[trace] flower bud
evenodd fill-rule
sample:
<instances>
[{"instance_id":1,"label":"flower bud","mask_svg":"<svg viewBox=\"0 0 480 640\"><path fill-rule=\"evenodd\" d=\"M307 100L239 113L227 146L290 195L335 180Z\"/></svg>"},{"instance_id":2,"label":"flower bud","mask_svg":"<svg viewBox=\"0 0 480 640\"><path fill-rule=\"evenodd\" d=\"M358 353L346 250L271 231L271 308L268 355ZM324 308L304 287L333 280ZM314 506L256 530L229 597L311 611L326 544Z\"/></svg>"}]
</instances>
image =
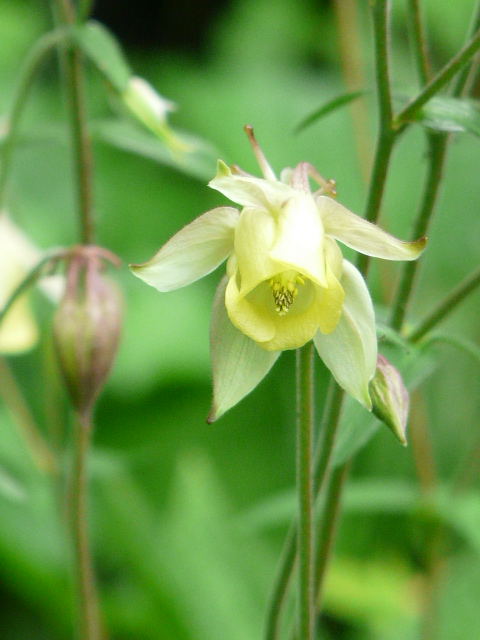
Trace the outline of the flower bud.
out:
<instances>
[{"instance_id":1,"label":"flower bud","mask_svg":"<svg viewBox=\"0 0 480 640\"><path fill-rule=\"evenodd\" d=\"M373 404L372 411L374 415L386 424L391 430L395 436L403 445L407 445L406 436L406 426L408 417L409 403L409 397L400 373L384 356L378 353L376 372L369 385L369 392Z\"/></svg>"},{"instance_id":2,"label":"flower bud","mask_svg":"<svg viewBox=\"0 0 480 640\"><path fill-rule=\"evenodd\" d=\"M81 415L92 411L95 401L108 377L113 364L119 342L121 330L122 302L121 295L115 284L101 274L103 265L99 257L103 253L96 247L80 247L73 252L68 269L66 293L54 317L53 334L62 374L70 397L74 407Z\"/></svg>"},{"instance_id":3,"label":"flower bud","mask_svg":"<svg viewBox=\"0 0 480 640\"><path fill-rule=\"evenodd\" d=\"M186 151L188 147L173 131L169 126L167 120L168 114L176 109L176 105L172 102L164 98L147 82L142 78L135 76L131 76L128 86L121 96L123 104L131 115L144 126L156 135L160 137L173 153Z\"/></svg>"}]
</instances>

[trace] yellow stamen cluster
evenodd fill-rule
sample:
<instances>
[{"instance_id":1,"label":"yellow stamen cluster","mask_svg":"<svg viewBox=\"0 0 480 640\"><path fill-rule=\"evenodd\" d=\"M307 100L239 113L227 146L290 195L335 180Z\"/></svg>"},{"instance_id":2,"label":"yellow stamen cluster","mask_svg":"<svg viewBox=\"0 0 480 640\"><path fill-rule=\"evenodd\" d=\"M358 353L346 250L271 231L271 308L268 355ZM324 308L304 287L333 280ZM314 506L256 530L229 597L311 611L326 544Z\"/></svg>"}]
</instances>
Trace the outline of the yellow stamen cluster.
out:
<instances>
[{"instance_id":1,"label":"yellow stamen cluster","mask_svg":"<svg viewBox=\"0 0 480 640\"><path fill-rule=\"evenodd\" d=\"M277 313L281 316L285 315L289 310L298 292L297 283L304 286L304 280L295 270L288 270L290 271L283 272L271 279L269 283L272 290Z\"/></svg>"}]
</instances>

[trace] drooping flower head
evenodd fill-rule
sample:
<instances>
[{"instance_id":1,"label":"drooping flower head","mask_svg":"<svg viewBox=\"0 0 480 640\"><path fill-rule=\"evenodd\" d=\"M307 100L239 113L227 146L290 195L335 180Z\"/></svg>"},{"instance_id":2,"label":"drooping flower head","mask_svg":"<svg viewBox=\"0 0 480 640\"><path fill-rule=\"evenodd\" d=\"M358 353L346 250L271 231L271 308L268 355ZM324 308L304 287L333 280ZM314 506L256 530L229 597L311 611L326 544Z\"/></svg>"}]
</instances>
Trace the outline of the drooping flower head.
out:
<instances>
[{"instance_id":1,"label":"drooping flower head","mask_svg":"<svg viewBox=\"0 0 480 640\"><path fill-rule=\"evenodd\" d=\"M142 265L131 265L134 274L161 291L169 291L186 285L208 274L227 258L227 274L217 289L212 319L211 340L214 383L214 402L210 419L214 420L253 389L269 370L282 350L299 348L312 339L320 356L341 386L370 410L371 406L368 385L376 369L377 346L373 305L363 277L355 267L343 258L338 241L366 255L392 260L413 260L419 256L426 244L426 238L413 242L402 242L351 212L336 201L335 182L324 179L309 163L301 163L294 169L284 169L279 181L255 139L252 127L246 126L246 130L264 177L258 178L246 173L236 166L228 167L219 160L217 174L209 185L243 208L239 211L231 207L219 207L202 215L168 241L151 260ZM317 183L318 189L312 192L310 180Z\"/></svg>"}]
</instances>

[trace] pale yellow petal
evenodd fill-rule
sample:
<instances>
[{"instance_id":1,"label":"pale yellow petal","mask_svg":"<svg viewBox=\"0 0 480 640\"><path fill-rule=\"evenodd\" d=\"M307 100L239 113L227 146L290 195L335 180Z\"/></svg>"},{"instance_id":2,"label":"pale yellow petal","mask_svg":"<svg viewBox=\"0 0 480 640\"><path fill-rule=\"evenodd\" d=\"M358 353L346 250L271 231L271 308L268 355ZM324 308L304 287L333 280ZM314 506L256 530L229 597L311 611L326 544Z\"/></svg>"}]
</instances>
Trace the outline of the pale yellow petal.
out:
<instances>
[{"instance_id":1,"label":"pale yellow petal","mask_svg":"<svg viewBox=\"0 0 480 640\"><path fill-rule=\"evenodd\" d=\"M237 210L231 207L220 207L207 212L196 219L177 233L146 263L139 265L130 265L132 272L138 277L162 292L170 291L188 285L205 276L219 266L229 255L233 248L235 228L239 214Z\"/></svg>"},{"instance_id":2,"label":"pale yellow petal","mask_svg":"<svg viewBox=\"0 0 480 640\"><path fill-rule=\"evenodd\" d=\"M270 252L270 256L274 261L292 268L301 273L320 285L326 287L327 283L325 272L324 251L324 234L322 222L317 210L313 197L309 194L295 191L295 195L284 204L278 214L277 229L277 238Z\"/></svg>"},{"instance_id":3,"label":"pale yellow petal","mask_svg":"<svg viewBox=\"0 0 480 640\"><path fill-rule=\"evenodd\" d=\"M416 260L426 246L427 239L425 237L413 242L404 242L387 233L377 226L361 218L331 198L325 196L321 196L316 199L318 209L322 217L325 232L356 251L374 257L390 260Z\"/></svg>"},{"instance_id":4,"label":"pale yellow petal","mask_svg":"<svg viewBox=\"0 0 480 640\"><path fill-rule=\"evenodd\" d=\"M269 279L282 270L282 266L272 260L268 254L276 239L276 226L274 217L264 209L244 208L241 214L235 230L234 253L241 276L240 288L241 294L245 295L263 281Z\"/></svg>"},{"instance_id":5,"label":"pale yellow petal","mask_svg":"<svg viewBox=\"0 0 480 640\"><path fill-rule=\"evenodd\" d=\"M270 210L278 209L284 201L290 197L294 193L291 187L278 181L268 180L249 176L234 174L224 162L218 160L217 170L217 174L214 179L210 181L209 186L223 194L233 202L243 206L263 208Z\"/></svg>"},{"instance_id":6,"label":"pale yellow petal","mask_svg":"<svg viewBox=\"0 0 480 640\"><path fill-rule=\"evenodd\" d=\"M32 313L26 296L22 296L11 307L0 325L0 353L9 354L24 352L34 347L38 340L39 336L39 332Z\"/></svg>"},{"instance_id":7,"label":"pale yellow petal","mask_svg":"<svg viewBox=\"0 0 480 640\"><path fill-rule=\"evenodd\" d=\"M237 274L234 274L229 280L226 290L225 297L225 303L229 317L232 322L238 329L258 343L261 344L272 339L275 334L275 327L272 316L263 300L249 299L241 295L237 283Z\"/></svg>"}]
</instances>

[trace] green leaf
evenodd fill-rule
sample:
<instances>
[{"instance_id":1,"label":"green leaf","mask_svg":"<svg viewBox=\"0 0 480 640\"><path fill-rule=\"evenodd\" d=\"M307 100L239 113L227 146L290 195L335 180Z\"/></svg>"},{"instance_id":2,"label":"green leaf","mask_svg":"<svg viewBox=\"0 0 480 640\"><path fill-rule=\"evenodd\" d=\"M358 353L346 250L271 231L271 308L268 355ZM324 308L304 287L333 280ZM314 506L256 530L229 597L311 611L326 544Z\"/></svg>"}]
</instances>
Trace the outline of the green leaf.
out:
<instances>
[{"instance_id":1,"label":"green leaf","mask_svg":"<svg viewBox=\"0 0 480 640\"><path fill-rule=\"evenodd\" d=\"M203 181L211 179L215 174L218 151L211 145L199 138L181 133L181 138L190 150L175 154L157 137L144 130L130 121L109 119L92 123L92 134L96 139L123 150L171 167L187 175Z\"/></svg>"},{"instance_id":2,"label":"green leaf","mask_svg":"<svg viewBox=\"0 0 480 640\"><path fill-rule=\"evenodd\" d=\"M394 514L411 513L415 511L421 502L422 496L419 486L415 483L398 479L390 480L383 478L373 478L362 480L354 480L348 483L343 501L343 507L346 512L390 513Z\"/></svg>"},{"instance_id":3,"label":"green leaf","mask_svg":"<svg viewBox=\"0 0 480 640\"><path fill-rule=\"evenodd\" d=\"M340 95L326 102L319 108L302 120L297 126L294 131L295 133L299 133L318 121L318 120L355 100L360 97L366 94L368 92L361 90L363 91L355 91Z\"/></svg>"},{"instance_id":4,"label":"green leaf","mask_svg":"<svg viewBox=\"0 0 480 640\"><path fill-rule=\"evenodd\" d=\"M90 21L83 25L73 27L72 34L74 40L84 53L119 93L123 93L127 89L129 80L132 75L132 72L114 35L100 23L94 21Z\"/></svg>"},{"instance_id":5,"label":"green leaf","mask_svg":"<svg viewBox=\"0 0 480 640\"><path fill-rule=\"evenodd\" d=\"M347 398L339 432L334 450L333 465L337 466L345 463L375 435L381 423L375 416L352 399ZM412 348L408 354L402 353L398 354L398 349L392 347L392 354L387 353L388 359L393 361L394 365L399 371L406 386L410 392L422 383L424 379L430 375L436 366L436 361L430 350L419 348Z\"/></svg>"},{"instance_id":6,"label":"green leaf","mask_svg":"<svg viewBox=\"0 0 480 640\"><path fill-rule=\"evenodd\" d=\"M17 480L13 478L10 474L6 472L4 468L0 466L0 494L4 497L9 500L17 501L21 501L25 499L26 495L25 489L21 486Z\"/></svg>"},{"instance_id":7,"label":"green leaf","mask_svg":"<svg viewBox=\"0 0 480 640\"><path fill-rule=\"evenodd\" d=\"M435 493L434 498L434 508L439 517L463 538L480 557L480 494L476 491L471 491L464 493L454 492L447 487L439 487Z\"/></svg>"},{"instance_id":8,"label":"green leaf","mask_svg":"<svg viewBox=\"0 0 480 640\"><path fill-rule=\"evenodd\" d=\"M432 130L442 132L468 132L480 136L480 102L470 99L458 99L451 97L444 96L440 97L435 97L430 100L420 109L415 114L414 121Z\"/></svg>"}]
</instances>

